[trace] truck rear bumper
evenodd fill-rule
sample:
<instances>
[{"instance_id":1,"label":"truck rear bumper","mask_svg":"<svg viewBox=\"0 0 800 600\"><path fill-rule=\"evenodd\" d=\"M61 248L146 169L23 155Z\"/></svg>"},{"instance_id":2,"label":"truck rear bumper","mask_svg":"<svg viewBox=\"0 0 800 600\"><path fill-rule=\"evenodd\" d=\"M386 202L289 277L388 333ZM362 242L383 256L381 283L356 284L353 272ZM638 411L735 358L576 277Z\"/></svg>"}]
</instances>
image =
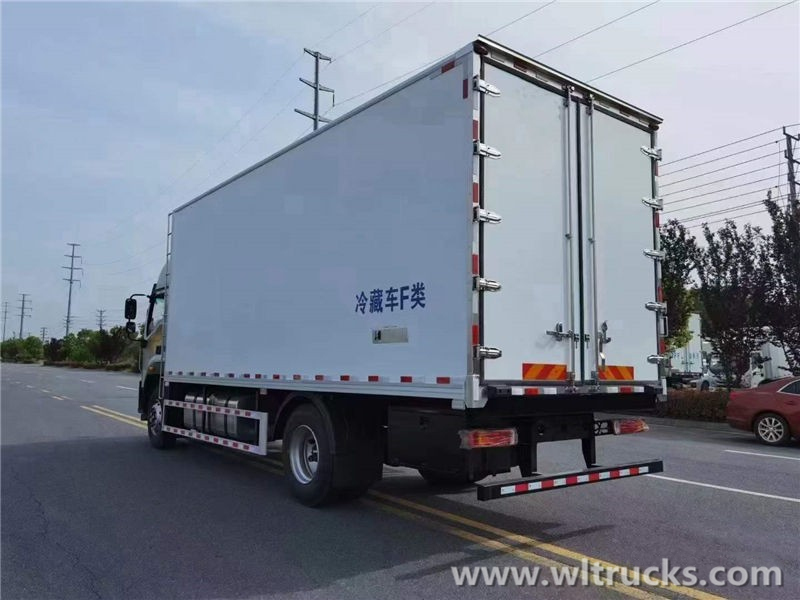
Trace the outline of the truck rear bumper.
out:
<instances>
[{"instance_id":1,"label":"truck rear bumper","mask_svg":"<svg viewBox=\"0 0 800 600\"><path fill-rule=\"evenodd\" d=\"M532 477L488 484L477 484L477 499L483 501L513 496L598 482L661 472L663 471L663 463L660 459L608 467L593 467L582 471L563 473L552 475L537 475Z\"/></svg>"},{"instance_id":2,"label":"truck rear bumper","mask_svg":"<svg viewBox=\"0 0 800 600\"><path fill-rule=\"evenodd\" d=\"M610 384L593 387L583 387L569 388L564 385L555 385L550 382L551 387L524 382L492 382L486 384L487 398L487 407L491 408L492 412L513 415L569 414L651 409L655 407L661 388L654 386L652 382L645 383L629 382Z\"/></svg>"}]
</instances>

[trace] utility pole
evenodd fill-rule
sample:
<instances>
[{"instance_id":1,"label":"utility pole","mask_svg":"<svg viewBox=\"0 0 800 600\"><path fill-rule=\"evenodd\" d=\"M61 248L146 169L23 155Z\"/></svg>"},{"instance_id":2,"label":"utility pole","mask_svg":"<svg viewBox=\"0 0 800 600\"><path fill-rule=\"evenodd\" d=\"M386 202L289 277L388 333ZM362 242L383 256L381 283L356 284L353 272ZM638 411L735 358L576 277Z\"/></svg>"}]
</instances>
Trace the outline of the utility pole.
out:
<instances>
[{"instance_id":1,"label":"utility pole","mask_svg":"<svg viewBox=\"0 0 800 600\"><path fill-rule=\"evenodd\" d=\"M104 315L106 311L106 310L102 309L98 309L97 311L98 325L99 330L102 331L104 330Z\"/></svg>"},{"instance_id":2,"label":"utility pole","mask_svg":"<svg viewBox=\"0 0 800 600\"><path fill-rule=\"evenodd\" d=\"M7 301L3 303L3 322L2 337L2 341L6 341L6 327L8 315L8 303Z\"/></svg>"},{"instance_id":3,"label":"utility pole","mask_svg":"<svg viewBox=\"0 0 800 600\"><path fill-rule=\"evenodd\" d=\"M800 161L794 159L793 152L793 141L796 142L800 141L800 135L794 136L787 132L785 125L783 131L786 143L786 148L784 155L787 161L787 174L789 185L789 204L792 208L793 213L797 216L800 216L800 206L798 203L796 184L795 165L800 164Z\"/></svg>"},{"instance_id":4,"label":"utility pole","mask_svg":"<svg viewBox=\"0 0 800 600\"><path fill-rule=\"evenodd\" d=\"M331 62L331 58L321 54L319 51L314 51L304 48L304 52L314 57L315 61L314 80L313 82L307 80L302 77L298 79L303 83L311 87L314 91L314 110L313 114L297 108L293 109L298 113L309 118L314 122L313 129L317 130L320 122L329 124L330 120L320 116L319 109L319 91L335 94L334 90L321 85L319 81L320 69L320 61L324 61ZM334 105L335 103L335 95L334 96Z\"/></svg>"},{"instance_id":5,"label":"utility pole","mask_svg":"<svg viewBox=\"0 0 800 600\"><path fill-rule=\"evenodd\" d=\"M68 243L67 245L71 246L71 254L63 255L71 260L70 266L64 266L61 268L69 270L69 277L63 279L69 282L68 303L66 321L66 335L69 335L70 327L72 318L71 314L72 292L73 283L81 281L74 278L74 271L83 271L83 269L79 267L75 267L75 259L82 259L82 257L75 254L75 249L81 244L73 243Z\"/></svg>"},{"instance_id":6,"label":"utility pole","mask_svg":"<svg viewBox=\"0 0 800 600\"><path fill-rule=\"evenodd\" d=\"M46 327L42 327L41 330L41 336L43 346L45 343L46 345L47 329Z\"/></svg>"},{"instance_id":7,"label":"utility pole","mask_svg":"<svg viewBox=\"0 0 800 600\"><path fill-rule=\"evenodd\" d=\"M25 312L31 310L31 308L27 300L30 295L26 293L22 293L21 296L20 315L19 313L20 319L19 338L23 340L23 334L24 320L26 316L30 316L30 314Z\"/></svg>"}]
</instances>

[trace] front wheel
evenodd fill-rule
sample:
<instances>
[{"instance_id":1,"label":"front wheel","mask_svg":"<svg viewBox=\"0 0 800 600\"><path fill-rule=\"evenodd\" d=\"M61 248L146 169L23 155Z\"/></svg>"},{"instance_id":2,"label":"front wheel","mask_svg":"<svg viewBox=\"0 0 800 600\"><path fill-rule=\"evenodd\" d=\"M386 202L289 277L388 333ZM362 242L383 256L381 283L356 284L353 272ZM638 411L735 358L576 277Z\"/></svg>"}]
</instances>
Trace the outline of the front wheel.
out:
<instances>
[{"instance_id":1,"label":"front wheel","mask_svg":"<svg viewBox=\"0 0 800 600\"><path fill-rule=\"evenodd\" d=\"M762 443L775 446L782 445L788 442L791 436L788 425L785 419L779 415L772 413L768 413L758 417L754 424L754 432L757 439Z\"/></svg>"},{"instance_id":2,"label":"front wheel","mask_svg":"<svg viewBox=\"0 0 800 600\"><path fill-rule=\"evenodd\" d=\"M336 496L333 484L333 468L332 441L326 427L322 416L317 408L310 404L303 404L295 409L288 419L284 433L283 450L284 471L292 493L305 506L318 506L332 501Z\"/></svg>"},{"instance_id":3,"label":"front wheel","mask_svg":"<svg viewBox=\"0 0 800 600\"><path fill-rule=\"evenodd\" d=\"M148 400L148 407L147 411L148 419L148 434L149 440L152 446L158 449L168 449L174 447L176 442L176 435L165 433L162 429L164 417L164 412L163 405L158 394L158 388L156 385L150 393Z\"/></svg>"}]
</instances>

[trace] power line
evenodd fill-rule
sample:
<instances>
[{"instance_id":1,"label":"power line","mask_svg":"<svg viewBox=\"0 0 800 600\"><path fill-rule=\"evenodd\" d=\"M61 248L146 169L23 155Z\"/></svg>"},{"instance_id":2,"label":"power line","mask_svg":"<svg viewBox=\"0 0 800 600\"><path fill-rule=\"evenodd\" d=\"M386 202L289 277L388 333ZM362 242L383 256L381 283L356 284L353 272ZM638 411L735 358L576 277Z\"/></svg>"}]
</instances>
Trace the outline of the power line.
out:
<instances>
[{"instance_id":1,"label":"power line","mask_svg":"<svg viewBox=\"0 0 800 600\"><path fill-rule=\"evenodd\" d=\"M655 0L655 1L628 12L614 19L592 29L583 33L540 53L533 56L534 60L538 58L563 47L582 38L622 20L632 15L648 8L660 2L660 0Z\"/></svg>"},{"instance_id":2,"label":"power line","mask_svg":"<svg viewBox=\"0 0 800 600\"><path fill-rule=\"evenodd\" d=\"M761 210L755 211L735 216L708 222L691 225L687 226L687 229L692 229L697 227L701 227L705 225L710 225L749 216L760 214L767 212L765 208Z\"/></svg>"},{"instance_id":3,"label":"power line","mask_svg":"<svg viewBox=\"0 0 800 600\"><path fill-rule=\"evenodd\" d=\"M681 172L722 160L734 156L746 153L756 149L767 147L780 142L782 140L778 139L761 145L752 147L747 149L735 152L699 163L671 171L667 173L661 174L661 177L667 177L676 173ZM704 154L704 152L699 154Z\"/></svg>"},{"instance_id":4,"label":"power line","mask_svg":"<svg viewBox=\"0 0 800 600\"><path fill-rule=\"evenodd\" d=\"M435 0L428 3L417 10L409 14L382 31L355 46L334 58L335 61L339 61L366 45L370 43L379 37L425 10L434 4L435 4Z\"/></svg>"},{"instance_id":5,"label":"power line","mask_svg":"<svg viewBox=\"0 0 800 600\"><path fill-rule=\"evenodd\" d=\"M700 184L687 188L680 189L666 194L662 194L662 197L665 197L685 192L730 180L747 175L768 170L775 170L775 164L771 164L767 166L757 169L736 174L731 176Z\"/></svg>"},{"instance_id":6,"label":"power line","mask_svg":"<svg viewBox=\"0 0 800 600\"><path fill-rule=\"evenodd\" d=\"M488 33L487 36L490 36L519 22L540 11L555 3L556 0L553 0L517 18L494 30Z\"/></svg>"},{"instance_id":7,"label":"power line","mask_svg":"<svg viewBox=\"0 0 800 600\"><path fill-rule=\"evenodd\" d=\"M741 184L707 192L668 202L665 202L665 205L671 205L706 196L731 190L761 182L773 180L773 176L756 180L755 180Z\"/></svg>"},{"instance_id":8,"label":"power line","mask_svg":"<svg viewBox=\"0 0 800 600\"><path fill-rule=\"evenodd\" d=\"M710 153L711 152L728 147L766 135L777 131L781 131L782 127L778 127L747 137L743 138L712 148L690 155L685 156L665 163L661 166L665 166ZM767 146L775 142L771 142L762 146L757 146L750 149L754 149ZM733 154L744 152L746 151L744 150ZM780 139L775 141L781 141ZM732 154L726 156L732 156Z\"/></svg>"},{"instance_id":9,"label":"power line","mask_svg":"<svg viewBox=\"0 0 800 600\"><path fill-rule=\"evenodd\" d=\"M777 186L773 186L765 188L759 190L755 190L739 194L704 202L677 208L670 210L665 210L663 214L667 214L690 209L720 202L727 200L743 197L753 194L766 192L776 187ZM674 203L680 202L679 200Z\"/></svg>"},{"instance_id":10,"label":"power line","mask_svg":"<svg viewBox=\"0 0 800 600\"><path fill-rule=\"evenodd\" d=\"M679 180L667 183L661 183L659 184L661 188L673 185L705 176L738 166L754 162L775 156L775 151L752 159L747 160L709 171ZM773 168L775 165L771 165ZM778 166L780 167L780 162Z\"/></svg>"},{"instance_id":11,"label":"power line","mask_svg":"<svg viewBox=\"0 0 800 600\"><path fill-rule=\"evenodd\" d=\"M685 42L631 63L595 77L588 80L588 82L592 82L619 72L666 54L673 51L710 37L740 25L797 2L799 0L790 0L790 1L776 7L771 8L739 21Z\"/></svg>"},{"instance_id":12,"label":"power line","mask_svg":"<svg viewBox=\"0 0 800 600\"><path fill-rule=\"evenodd\" d=\"M765 200L761 199L756 201L738 205L723 209L713 211L681 219L677 219L682 223L686 223L718 215L750 208L763 204Z\"/></svg>"}]
</instances>

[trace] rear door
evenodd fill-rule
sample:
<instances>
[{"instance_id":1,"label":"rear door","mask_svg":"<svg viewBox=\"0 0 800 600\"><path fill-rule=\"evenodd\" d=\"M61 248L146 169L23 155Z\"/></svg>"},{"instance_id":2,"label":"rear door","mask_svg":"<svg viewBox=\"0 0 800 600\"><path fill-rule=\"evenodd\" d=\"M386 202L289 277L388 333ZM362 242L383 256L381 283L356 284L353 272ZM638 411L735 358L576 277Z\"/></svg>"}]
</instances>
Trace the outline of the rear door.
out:
<instances>
[{"instance_id":1,"label":"rear door","mask_svg":"<svg viewBox=\"0 0 800 600\"><path fill-rule=\"evenodd\" d=\"M644 151L654 144L646 124L640 127L598 108L586 93L579 93L517 74L517 70L486 62L481 78L501 91L499 96L483 99L481 141L502 153L498 160L484 159L480 175L483 207L503 218L500 223L482 226L480 276L500 283L501 290L481 293L482 345L502 351L501 357L483 360L483 380L525 381L547 386L567 383L617 386L625 382L656 382L659 368L647 358L658 353L658 328L655 310L657 270L652 251L656 248L653 208L641 200L653 196L652 160Z\"/></svg>"},{"instance_id":2,"label":"rear door","mask_svg":"<svg viewBox=\"0 0 800 600\"><path fill-rule=\"evenodd\" d=\"M585 339L583 376L585 380L616 381L654 381L658 379L658 366L648 362L648 356L657 354L657 323L654 313L645 306L656 299L654 258L644 252L654 249L653 210L641 200L652 196L651 160L641 149L651 147L651 133L593 107L582 106L580 139L582 171L580 200L582 225L583 315Z\"/></svg>"},{"instance_id":3,"label":"rear door","mask_svg":"<svg viewBox=\"0 0 800 600\"><path fill-rule=\"evenodd\" d=\"M532 83L502 69L487 64L484 73L485 80L500 90L500 96L485 99L483 111L484 142L502 152L500 160L485 160L482 176L484 207L502 217L500 224L483 226L482 275L501 284L501 291L482 293L483 342L502 351L501 358L482 361L486 380L518 380L563 381L575 370L575 344L572 337L577 325L574 233L577 216L571 203L575 125L560 94Z\"/></svg>"}]
</instances>

